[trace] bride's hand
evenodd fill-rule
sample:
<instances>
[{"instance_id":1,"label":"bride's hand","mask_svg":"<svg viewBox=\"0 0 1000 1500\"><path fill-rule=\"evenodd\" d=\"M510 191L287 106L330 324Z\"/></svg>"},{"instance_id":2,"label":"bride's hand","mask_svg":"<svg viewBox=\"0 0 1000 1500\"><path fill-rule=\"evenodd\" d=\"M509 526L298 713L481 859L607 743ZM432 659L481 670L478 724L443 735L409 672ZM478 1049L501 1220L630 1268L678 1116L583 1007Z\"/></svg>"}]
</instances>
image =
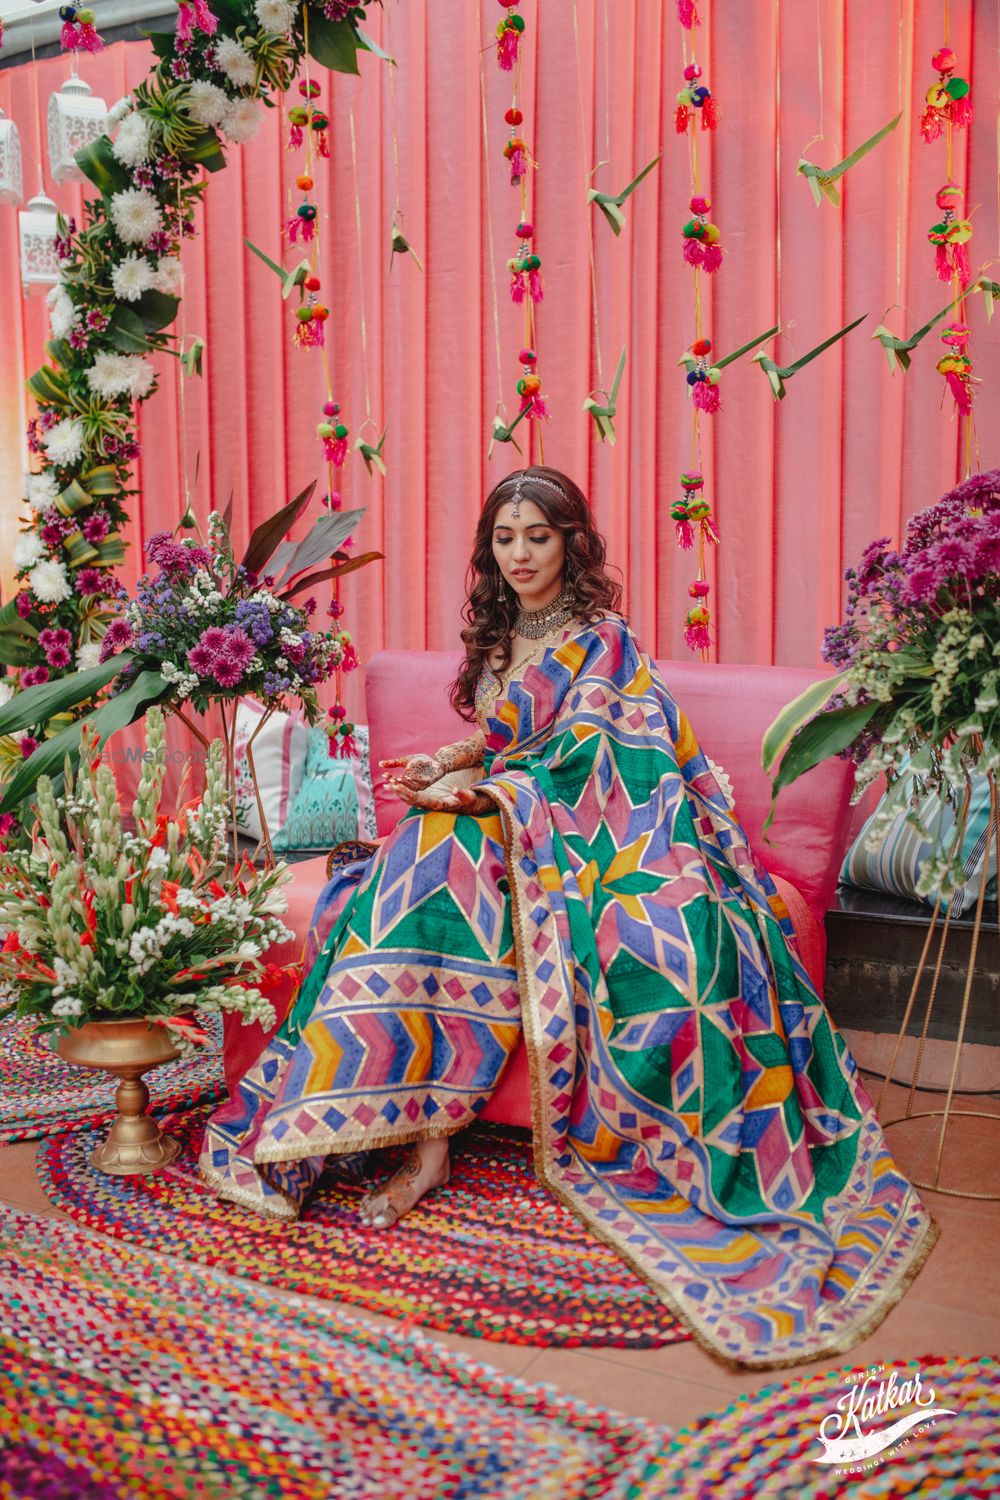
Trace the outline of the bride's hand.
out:
<instances>
[{"instance_id":1,"label":"bride's hand","mask_svg":"<svg viewBox=\"0 0 1000 1500\"><path fill-rule=\"evenodd\" d=\"M397 774L385 777L386 785L400 796L397 788L404 787L412 791L420 791L431 786L441 778L444 771L436 756L419 754L405 757L379 761L379 766L384 770L390 768L401 768Z\"/></svg>"},{"instance_id":2,"label":"bride's hand","mask_svg":"<svg viewBox=\"0 0 1000 1500\"><path fill-rule=\"evenodd\" d=\"M425 810L465 813L479 817L495 811L495 804L486 794L466 788L457 789L453 791L436 791L432 788L415 790L406 786L401 782L387 779L386 786L392 793L409 806Z\"/></svg>"}]
</instances>

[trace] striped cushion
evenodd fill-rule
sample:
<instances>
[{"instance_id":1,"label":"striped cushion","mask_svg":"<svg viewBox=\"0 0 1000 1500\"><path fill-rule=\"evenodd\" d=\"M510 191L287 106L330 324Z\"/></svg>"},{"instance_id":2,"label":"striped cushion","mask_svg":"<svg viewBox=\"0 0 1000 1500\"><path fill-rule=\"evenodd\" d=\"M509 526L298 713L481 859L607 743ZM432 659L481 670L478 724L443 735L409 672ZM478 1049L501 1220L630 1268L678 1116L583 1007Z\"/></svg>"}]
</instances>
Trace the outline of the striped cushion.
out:
<instances>
[{"instance_id":1,"label":"striped cushion","mask_svg":"<svg viewBox=\"0 0 1000 1500\"><path fill-rule=\"evenodd\" d=\"M917 894L917 882L923 862L954 836L955 816L953 808L942 804L933 792L915 806L920 820L932 835L929 841L906 820L913 778L907 776L908 786L903 795L901 809L883 840L873 849L866 848L866 839L878 809L866 820L845 857L840 876L841 883L934 905ZM966 880L952 897L952 915L957 916L975 904L986 860L987 900L995 898L997 868L995 843L985 850L989 813L989 786L986 776L972 775L972 798L961 851Z\"/></svg>"}]
</instances>

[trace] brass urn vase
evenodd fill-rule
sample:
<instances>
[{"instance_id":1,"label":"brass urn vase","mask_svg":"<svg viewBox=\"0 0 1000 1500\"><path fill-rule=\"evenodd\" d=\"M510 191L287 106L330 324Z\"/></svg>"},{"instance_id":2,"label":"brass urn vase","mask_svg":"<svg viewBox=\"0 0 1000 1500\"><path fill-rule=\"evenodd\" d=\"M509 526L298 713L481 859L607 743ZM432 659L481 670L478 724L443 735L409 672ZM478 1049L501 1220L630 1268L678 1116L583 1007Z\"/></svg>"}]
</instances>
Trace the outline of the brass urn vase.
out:
<instances>
[{"instance_id":1,"label":"brass urn vase","mask_svg":"<svg viewBox=\"0 0 1000 1500\"><path fill-rule=\"evenodd\" d=\"M115 1100L118 1113L107 1139L91 1154L91 1165L107 1174L124 1176L151 1173L173 1162L181 1147L178 1141L162 1133L158 1124L147 1113L150 1095L142 1076L154 1067L177 1058L179 1054L168 1029L140 1017L88 1022L57 1038L56 1050L65 1061L88 1068L105 1070L120 1079Z\"/></svg>"}]
</instances>

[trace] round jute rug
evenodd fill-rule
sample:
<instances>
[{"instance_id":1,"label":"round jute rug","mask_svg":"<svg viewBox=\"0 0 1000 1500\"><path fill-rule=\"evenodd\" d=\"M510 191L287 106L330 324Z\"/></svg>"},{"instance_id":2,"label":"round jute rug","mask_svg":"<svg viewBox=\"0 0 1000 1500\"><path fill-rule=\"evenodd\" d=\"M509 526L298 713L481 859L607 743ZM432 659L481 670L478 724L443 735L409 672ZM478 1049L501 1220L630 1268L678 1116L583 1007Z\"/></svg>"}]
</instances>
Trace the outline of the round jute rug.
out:
<instances>
[{"instance_id":1,"label":"round jute rug","mask_svg":"<svg viewBox=\"0 0 1000 1500\"><path fill-rule=\"evenodd\" d=\"M52 1135L74 1128L108 1122L114 1118L117 1080L103 1072L70 1065L52 1050L50 1034L39 1032L29 1018L8 1017L0 1020L0 1144ZM199 1022L211 1036L211 1041L191 1059L178 1059L151 1072L146 1079L151 1091L150 1112L157 1116L199 1103L219 1100L225 1091L222 1057L222 1017L217 1015L200 1015Z\"/></svg>"},{"instance_id":2,"label":"round jute rug","mask_svg":"<svg viewBox=\"0 0 1000 1500\"><path fill-rule=\"evenodd\" d=\"M886 1500L983 1500L1000 1495L1000 1365L996 1358L929 1357L796 1378L741 1398L720 1415L708 1416L678 1434L655 1461L658 1472L670 1477L673 1500Z\"/></svg>"},{"instance_id":3,"label":"round jute rug","mask_svg":"<svg viewBox=\"0 0 1000 1500\"><path fill-rule=\"evenodd\" d=\"M214 1266L234 1275L335 1302L350 1303L394 1319L493 1341L540 1346L659 1347L689 1337L642 1281L534 1179L528 1133L484 1124L456 1138L450 1182L420 1203L396 1229L385 1233L363 1227L355 1209L362 1188L325 1178L303 1217L292 1225L266 1219L216 1198L197 1176L197 1155L207 1111L203 1108L161 1122L183 1145L174 1166L148 1177L114 1178L98 1173L88 1164L97 1134L85 1131L63 1135L39 1148L39 1174L47 1195L69 1216L92 1229L188 1261ZM401 1154L384 1152L377 1159L378 1176L392 1171Z\"/></svg>"}]
</instances>

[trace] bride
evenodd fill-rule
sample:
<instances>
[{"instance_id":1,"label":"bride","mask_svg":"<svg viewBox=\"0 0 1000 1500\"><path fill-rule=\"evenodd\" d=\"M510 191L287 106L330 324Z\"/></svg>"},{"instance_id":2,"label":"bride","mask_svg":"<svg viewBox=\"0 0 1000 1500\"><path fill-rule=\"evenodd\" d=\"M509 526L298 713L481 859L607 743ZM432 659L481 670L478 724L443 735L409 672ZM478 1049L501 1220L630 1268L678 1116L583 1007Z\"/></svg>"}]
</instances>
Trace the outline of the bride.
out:
<instances>
[{"instance_id":1,"label":"bride","mask_svg":"<svg viewBox=\"0 0 1000 1500\"><path fill-rule=\"evenodd\" d=\"M305 984L282 1027L207 1128L200 1169L217 1194L279 1219L297 1216L330 1156L412 1142L404 1167L361 1199L359 1215L375 1231L386 1231L449 1175L449 1139L479 1115L523 1035L531 1071L537 1176L637 1270L704 1347L727 1362L769 1368L842 1352L869 1335L916 1274L936 1236L927 1212L892 1160L854 1062L803 968L786 913L683 715L618 611L621 590L604 572L605 550L581 490L559 471L537 465L508 476L487 497L471 560L464 661L452 690L453 705L476 727L469 737L433 753L385 763L390 788L412 808L374 855L335 873L316 906Z\"/></svg>"}]
</instances>

